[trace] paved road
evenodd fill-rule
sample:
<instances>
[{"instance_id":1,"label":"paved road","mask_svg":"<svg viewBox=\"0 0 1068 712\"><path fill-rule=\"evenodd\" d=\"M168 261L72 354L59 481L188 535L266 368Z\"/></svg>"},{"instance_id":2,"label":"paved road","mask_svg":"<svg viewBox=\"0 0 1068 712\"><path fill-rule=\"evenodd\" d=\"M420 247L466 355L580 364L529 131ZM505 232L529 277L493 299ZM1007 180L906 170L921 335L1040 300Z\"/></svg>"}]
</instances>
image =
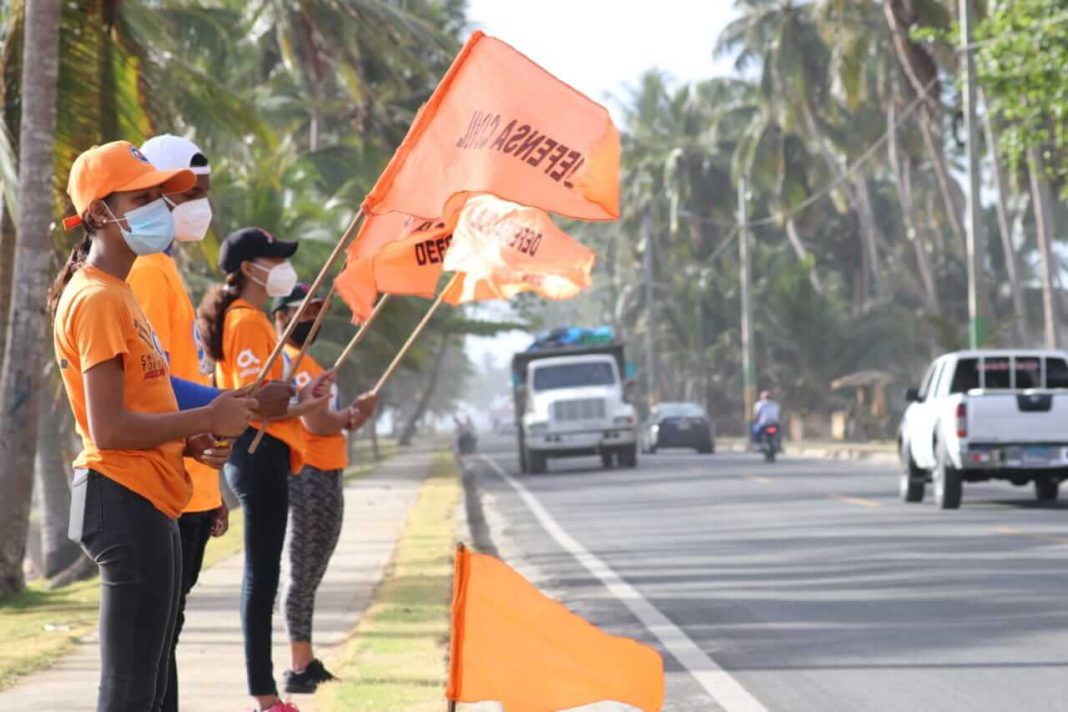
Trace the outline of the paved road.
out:
<instances>
[{"instance_id":1,"label":"paved road","mask_svg":"<svg viewBox=\"0 0 1068 712\"><path fill-rule=\"evenodd\" d=\"M907 505L896 499L896 470L890 465L786 459L769 466L753 455L665 453L643 457L638 470L599 471L596 459L556 460L547 475L519 476L514 452L504 441L487 444L482 451L526 489L569 536L607 566L687 636L767 710L841 711L878 710L1047 711L1068 710L1068 505L1039 506L1030 490L999 483L966 486L962 510L942 513L931 504ZM482 493L502 556L580 613L608 630L657 643L648 627L549 534L517 492L487 461L467 460ZM676 659L667 654L669 710L760 709L729 702L720 707Z\"/></svg>"}]
</instances>

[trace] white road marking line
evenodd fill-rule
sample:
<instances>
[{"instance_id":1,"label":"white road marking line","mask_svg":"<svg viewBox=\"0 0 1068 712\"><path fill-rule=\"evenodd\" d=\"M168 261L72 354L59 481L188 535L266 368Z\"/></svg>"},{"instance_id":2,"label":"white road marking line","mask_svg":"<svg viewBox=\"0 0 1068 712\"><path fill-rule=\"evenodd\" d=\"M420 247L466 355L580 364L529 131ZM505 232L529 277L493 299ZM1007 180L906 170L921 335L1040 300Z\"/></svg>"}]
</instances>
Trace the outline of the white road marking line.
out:
<instances>
[{"instance_id":1,"label":"white road marking line","mask_svg":"<svg viewBox=\"0 0 1068 712\"><path fill-rule=\"evenodd\" d=\"M507 473L497 462L482 454L481 459L515 490L542 526L558 545L567 551L627 607L693 677L704 690L727 712L769 712L743 686L716 663L683 631L676 626L660 611L608 566L569 535L526 487Z\"/></svg>"},{"instance_id":2,"label":"white road marking line","mask_svg":"<svg viewBox=\"0 0 1068 712\"><path fill-rule=\"evenodd\" d=\"M838 501L868 508L879 508L882 506L879 502L872 500L858 497L854 497L839 495L828 495L829 498Z\"/></svg>"},{"instance_id":3,"label":"white road marking line","mask_svg":"<svg viewBox=\"0 0 1068 712\"><path fill-rule=\"evenodd\" d=\"M746 475L744 479L762 484L769 484L774 481L770 478L762 476L750 475Z\"/></svg>"}]
</instances>

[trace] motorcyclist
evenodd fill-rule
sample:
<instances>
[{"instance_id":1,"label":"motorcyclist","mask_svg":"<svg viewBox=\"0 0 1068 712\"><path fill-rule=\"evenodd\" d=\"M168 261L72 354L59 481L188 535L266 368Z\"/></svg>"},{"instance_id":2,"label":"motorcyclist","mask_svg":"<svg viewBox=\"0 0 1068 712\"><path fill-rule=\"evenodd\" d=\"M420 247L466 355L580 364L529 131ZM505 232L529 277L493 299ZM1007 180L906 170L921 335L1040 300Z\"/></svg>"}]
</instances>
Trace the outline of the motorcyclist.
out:
<instances>
[{"instance_id":1,"label":"motorcyclist","mask_svg":"<svg viewBox=\"0 0 1068 712\"><path fill-rule=\"evenodd\" d=\"M752 438L754 443L759 443L761 434L768 425L779 425L781 414L781 405L773 399L770 391L764 390L759 394L759 399L754 406L752 429Z\"/></svg>"}]
</instances>

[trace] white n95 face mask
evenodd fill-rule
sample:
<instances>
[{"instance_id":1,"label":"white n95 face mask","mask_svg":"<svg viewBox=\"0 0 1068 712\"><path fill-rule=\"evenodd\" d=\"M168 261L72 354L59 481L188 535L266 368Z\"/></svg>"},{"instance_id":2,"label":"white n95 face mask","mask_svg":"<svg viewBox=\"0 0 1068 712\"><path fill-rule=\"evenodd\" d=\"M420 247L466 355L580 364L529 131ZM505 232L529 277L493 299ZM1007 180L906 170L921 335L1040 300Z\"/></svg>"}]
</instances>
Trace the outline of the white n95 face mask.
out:
<instances>
[{"instance_id":1,"label":"white n95 face mask","mask_svg":"<svg viewBox=\"0 0 1068 712\"><path fill-rule=\"evenodd\" d=\"M266 292L269 297L277 297L288 296L296 285L299 277L292 265L287 261L269 267L253 262L253 266L268 273L265 282L256 281L265 287Z\"/></svg>"},{"instance_id":2,"label":"white n95 face mask","mask_svg":"<svg viewBox=\"0 0 1068 712\"><path fill-rule=\"evenodd\" d=\"M208 198L200 198L179 204L173 208L172 215L175 226L175 236L178 241L185 242L193 242L203 240L211 223L212 211Z\"/></svg>"}]
</instances>

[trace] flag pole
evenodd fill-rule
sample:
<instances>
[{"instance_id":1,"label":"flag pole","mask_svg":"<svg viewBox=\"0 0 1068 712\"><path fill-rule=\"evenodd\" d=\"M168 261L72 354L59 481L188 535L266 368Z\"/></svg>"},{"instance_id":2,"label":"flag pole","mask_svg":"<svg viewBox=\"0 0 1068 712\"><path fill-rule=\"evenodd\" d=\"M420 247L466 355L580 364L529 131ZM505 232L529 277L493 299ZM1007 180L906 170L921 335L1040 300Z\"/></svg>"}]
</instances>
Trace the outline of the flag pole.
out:
<instances>
[{"instance_id":1,"label":"flag pole","mask_svg":"<svg viewBox=\"0 0 1068 712\"><path fill-rule=\"evenodd\" d=\"M415 328L370 393L377 396L383 386L393 374L408 351L421 333L426 327L442 303L446 295L460 278L460 273L454 273L448 283L438 295L420 322Z\"/></svg>"},{"instance_id":2,"label":"flag pole","mask_svg":"<svg viewBox=\"0 0 1068 712\"><path fill-rule=\"evenodd\" d=\"M266 379L268 373L281 353L284 347L308 305L314 300L314 296L337 258L358 231L364 214L362 206L348 226L329 257L310 287L308 293L302 302L296 313L290 320L263 367L251 390L255 390L261 386Z\"/></svg>"},{"instance_id":3,"label":"flag pole","mask_svg":"<svg viewBox=\"0 0 1068 712\"><path fill-rule=\"evenodd\" d=\"M290 367L290 376L295 376L305 357L308 349L318 333L328 309L336 288L336 281L333 281L323 301L323 305L312 324L311 328L297 356ZM249 448L249 454L255 454L266 432L269 421L264 418L257 433Z\"/></svg>"},{"instance_id":4,"label":"flag pole","mask_svg":"<svg viewBox=\"0 0 1068 712\"><path fill-rule=\"evenodd\" d=\"M389 300L390 294L383 294L367 319L361 324L359 329L353 337L335 362L333 368L338 369L362 340L368 331L370 326L375 320L384 306Z\"/></svg>"}]
</instances>

